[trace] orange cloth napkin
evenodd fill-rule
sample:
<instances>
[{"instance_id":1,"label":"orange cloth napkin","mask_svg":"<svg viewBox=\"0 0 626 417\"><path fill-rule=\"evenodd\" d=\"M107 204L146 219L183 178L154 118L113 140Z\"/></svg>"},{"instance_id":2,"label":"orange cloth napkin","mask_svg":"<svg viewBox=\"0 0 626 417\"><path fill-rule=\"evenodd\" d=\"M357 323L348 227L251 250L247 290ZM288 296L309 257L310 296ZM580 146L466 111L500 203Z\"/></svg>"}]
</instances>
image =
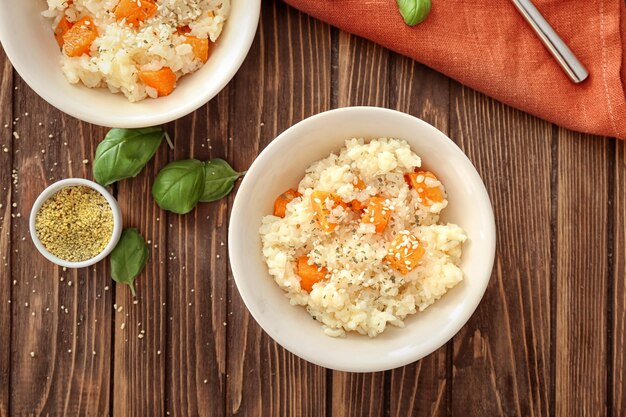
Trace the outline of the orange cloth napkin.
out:
<instances>
[{"instance_id":1,"label":"orange cloth napkin","mask_svg":"<svg viewBox=\"0 0 626 417\"><path fill-rule=\"evenodd\" d=\"M534 0L535 5L589 71L589 78L580 85L572 84L520 14L509 0L432 0L432 10L425 22L414 27L406 26L399 13L394 0L285 0L291 5L313 16L351 33L364 37L418 61L496 99L554 123L574 130L626 139L626 8L624 0Z\"/></svg>"}]
</instances>

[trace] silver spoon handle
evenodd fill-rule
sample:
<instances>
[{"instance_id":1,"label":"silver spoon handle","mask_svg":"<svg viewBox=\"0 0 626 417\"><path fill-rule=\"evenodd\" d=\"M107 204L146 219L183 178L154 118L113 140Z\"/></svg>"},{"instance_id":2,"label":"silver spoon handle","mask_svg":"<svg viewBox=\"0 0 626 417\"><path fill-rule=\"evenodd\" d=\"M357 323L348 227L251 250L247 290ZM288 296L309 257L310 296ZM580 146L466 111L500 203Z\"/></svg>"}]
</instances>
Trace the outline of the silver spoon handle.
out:
<instances>
[{"instance_id":1,"label":"silver spoon handle","mask_svg":"<svg viewBox=\"0 0 626 417\"><path fill-rule=\"evenodd\" d=\"M579 83L583 81L588 77L588 73L586 69L570 49L563 41L541 14L534 5L531 0L512 0L515 6L528 22L552 55L557 61L565 72L574 83Z\"/></svg>"}]
</instances>

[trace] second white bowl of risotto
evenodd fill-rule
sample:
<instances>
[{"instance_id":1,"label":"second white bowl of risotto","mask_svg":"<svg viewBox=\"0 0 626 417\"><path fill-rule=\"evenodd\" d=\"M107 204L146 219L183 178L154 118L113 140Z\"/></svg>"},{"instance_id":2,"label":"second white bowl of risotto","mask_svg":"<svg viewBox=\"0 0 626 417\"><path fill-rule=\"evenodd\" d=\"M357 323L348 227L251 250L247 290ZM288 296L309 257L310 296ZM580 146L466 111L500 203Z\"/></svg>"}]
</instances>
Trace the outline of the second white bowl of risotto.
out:
<instances>
[{"instance_id":1,"label":"second white bowl of risotto","mask_svg":"<svg viewBox=\"0 0 626 417\"><path fill-rule=\"evenodd\" d=\"M236 73L248 52L255 35L260 13L260 0L32 0L24 1L0 0L0 40L14 67L31 88L48 102L64 112L82 120L101 125L117 127L142 127L166 123L190 113L218 94Z\"/></svg>"},{"instance_id":2,"label":"second white bowl of risotto","mask_svg":"<svg viewBox=\"0 0 626 417\"><path fill-rule=\"evenodd\" d=\"M395 368L420 359L446 343L465 324L480 302L490 278L495 254L495 224L490 200L479 174L464 153L440 131L417 118L392 110L370 107L350 107L330 111L308 118L285 131L263 150L248 171L238 191L231 214L229 236L230 263L239 292L254 318L273 339L296 355L321 366L344 371L367 372Z\"/></svg>"}]
</instances>

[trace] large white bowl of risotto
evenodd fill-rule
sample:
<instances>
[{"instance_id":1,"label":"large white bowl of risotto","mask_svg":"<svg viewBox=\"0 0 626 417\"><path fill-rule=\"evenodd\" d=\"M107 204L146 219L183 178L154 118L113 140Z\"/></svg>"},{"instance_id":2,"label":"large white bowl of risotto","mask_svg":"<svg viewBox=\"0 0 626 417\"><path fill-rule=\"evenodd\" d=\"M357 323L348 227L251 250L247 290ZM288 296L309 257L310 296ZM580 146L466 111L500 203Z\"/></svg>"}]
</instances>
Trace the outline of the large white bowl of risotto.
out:
<instances>
[{"instance_id":1,"label":"large white bowl of risotto","mask_svg":"<svg viewBox=\"0 0 626 417\"><path fill-rule=\"evenodd\" d=\"M479 174L464 153L440 131L413 116L387 109L368 107L349 107L330 111L308 118L285 131L262 151L248 171L238 191L230 218L229 245L231 267L239 292L254 318L273 339L296 355L321 366L344 371L378 371L401 366L424 357L450 340L473 314L487 287L495 255L495 224L489 197Z\"/></svg>"},{"instance_id":2,"label":"large white bowl of risotto","mask_svg":"<svg viewBox=\"0 0 626 417\"><path fill-rule=\"evenodd\" d=\"M244 60L255 36L260 10L260 0L28 0L24 1L0 0L0 40L14 67L31 88L47 101L64 112L82 120L101 125L117 127L142 127L166 123L188 114L214 97L232 78Z\"/></svg>"}]
</instances>

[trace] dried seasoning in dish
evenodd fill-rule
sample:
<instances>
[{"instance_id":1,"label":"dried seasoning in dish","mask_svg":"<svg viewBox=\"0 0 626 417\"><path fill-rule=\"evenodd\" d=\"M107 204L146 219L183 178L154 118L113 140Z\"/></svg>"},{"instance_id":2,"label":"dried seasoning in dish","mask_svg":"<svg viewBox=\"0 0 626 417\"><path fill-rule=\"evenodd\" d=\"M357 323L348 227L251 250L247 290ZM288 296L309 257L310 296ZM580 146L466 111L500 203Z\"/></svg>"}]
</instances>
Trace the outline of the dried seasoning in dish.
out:
<instances>
[{"instance_id":1,"label":"dried seasoning in dish","mask_svg":"<svg viewBox=\"0 0 626 417\"><path fill-rule=\"evenodd\" d=\"M114 223L112 210L106 199L98 192L90 187L82 186L71 186L62 189L42 204L36 216L35 227L38 239L49 252L61 259L72 262L80 262L94 258L104 250L112 237Z\"/></svg>"}]
</instances>

